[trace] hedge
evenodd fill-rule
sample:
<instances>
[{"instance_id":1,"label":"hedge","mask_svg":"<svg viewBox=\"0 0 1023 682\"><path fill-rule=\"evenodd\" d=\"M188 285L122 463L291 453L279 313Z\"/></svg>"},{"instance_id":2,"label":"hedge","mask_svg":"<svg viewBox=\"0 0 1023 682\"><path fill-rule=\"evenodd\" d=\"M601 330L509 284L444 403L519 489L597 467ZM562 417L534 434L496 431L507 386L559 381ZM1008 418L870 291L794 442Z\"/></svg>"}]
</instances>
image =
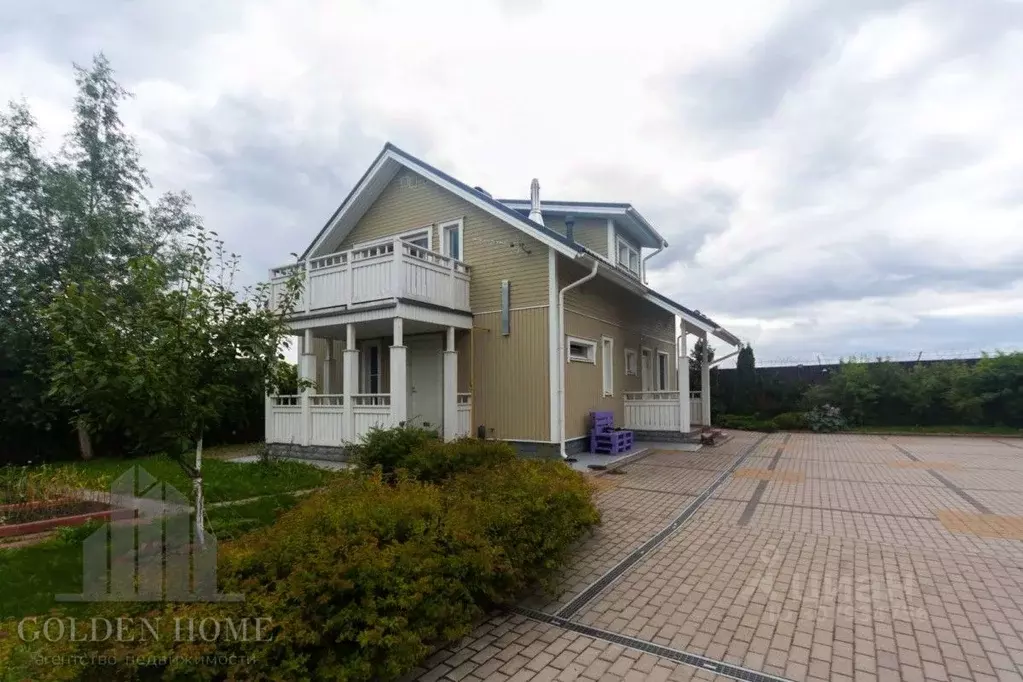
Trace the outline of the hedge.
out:
<instances>
[{"instance_id":1,"label":"hedge","mask_svg":"<svg viewBox=\"0 0 1023 682\"><path fill-rule=\"evenodd\" d=\"M272 618L272 642L79 644L81 654L104 653L117 657L119 665L84 669L82 679L240 679L383 680L396 678L424 660L434 649L467 634L488 608L513 602L535 583L549 580L564 563L573 544L600 519L584 477L560 462L510 459L495 444L465 441L442 445L428 439L407 454L413 464L440 484L418 480L400 467L385 477L379 464L372 473L348 472L280 518L274 525L221 549L221 591L244 593L244 604L168 604L158 612L165 624L177 618ZM244 666L159 663L160 656L207 656L213 654L255 658ZM123 663L127 655L155 657L156 665L136 668ZM61 669L30 670L34 679L60 679ZM466 471L455 471L457 462L473 462ZM393 440L408 434L380 434Z\"/></svg>"}]
</instances>

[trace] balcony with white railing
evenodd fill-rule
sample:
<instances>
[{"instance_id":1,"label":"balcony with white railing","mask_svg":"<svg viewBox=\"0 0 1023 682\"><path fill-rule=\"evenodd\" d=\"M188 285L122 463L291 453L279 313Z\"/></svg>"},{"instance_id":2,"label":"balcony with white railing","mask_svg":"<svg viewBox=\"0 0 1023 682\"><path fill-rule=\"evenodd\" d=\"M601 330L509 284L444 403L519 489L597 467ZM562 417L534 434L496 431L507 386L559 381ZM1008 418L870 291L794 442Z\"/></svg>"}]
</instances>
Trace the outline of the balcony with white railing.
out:
<instances>
[{"instance_id":1,"label":"balcony with white railing","mask_svg":"<svg viewBox=\"0 0 1023 682\"><path fill-rule=\"evenodd\" d=\"M680 397L678 391L641 391L624 393L625 428L639 430L666 431L676 431L680 429ZM689 394L690 425L702 425L704 420L700 392L696 391Z\"/></svg>"},{"instance_id":2,"label":"balcony with white railing","mask_svg":"<svg viewBox=\"0 0 1023 682\"><path fill-rule=\"evenodd\" d=\"M296 313L311 313L315 311L357 306L385 300L401 298L469 312L470 267L463 262L396 238L391 240L309 259L299 263L281 266L269 271L273 300L278 301L291 277L297 274L303 283L302 291L295 308Z\"/></svg>"}]
</instances>

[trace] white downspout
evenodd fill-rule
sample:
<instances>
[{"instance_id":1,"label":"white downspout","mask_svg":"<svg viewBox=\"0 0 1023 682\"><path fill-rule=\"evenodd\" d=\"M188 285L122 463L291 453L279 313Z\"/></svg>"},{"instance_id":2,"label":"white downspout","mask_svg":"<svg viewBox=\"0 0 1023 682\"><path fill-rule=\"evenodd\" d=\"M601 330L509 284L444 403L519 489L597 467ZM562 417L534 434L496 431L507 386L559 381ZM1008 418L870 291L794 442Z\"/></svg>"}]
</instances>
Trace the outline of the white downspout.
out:
<instances>
[{"instance_id":1,"label":"white downspout","mask_svg":"<svg viewBox=\"0 0 1023 682\"><path fill-rule=\"evenodd\" d=\"M647 261L662 252L666 248L667 244L663 242L658 249L652 253L644 257L642 261L642 267L643 283L646 284L648 283L647 278Z\"/></svg>"},{"instance_id":2,"label":"white downspout","mask_svg":"<svg viewBox=\"0 0 1023 682\"><path fill-rule=\"evenodd\" d=\"M566 438L565 415L565 390L566 376L565 339L564 329L565 325L564 305L566 292L583 284L596 276L599 266L599 261L594 260L593 267L589 274L561 289L559 293L558 312L558 357L559 367L558 400L559 408L558 412L560 451L561 459L567 459L565 446Z\"/></svg>"}]
</instances>

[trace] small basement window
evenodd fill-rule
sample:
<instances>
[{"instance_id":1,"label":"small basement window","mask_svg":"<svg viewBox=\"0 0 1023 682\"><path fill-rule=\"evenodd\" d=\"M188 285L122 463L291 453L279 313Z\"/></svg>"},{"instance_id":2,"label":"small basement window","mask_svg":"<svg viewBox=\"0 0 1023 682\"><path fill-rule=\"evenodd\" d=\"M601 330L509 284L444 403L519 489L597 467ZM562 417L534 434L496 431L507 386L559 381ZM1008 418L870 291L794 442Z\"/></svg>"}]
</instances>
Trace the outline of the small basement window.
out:
<instances>
[{"instance_id":1,"label":"small basement window","mask_svg":"<svg viewBox=\"0 0 1023 682\"><path fill-rule=\"evenodd\" d=\"M572 337L567 337L568 353L567 358L569 362L583 362L596 364L596 343L589 340Z\"/></svg>"},{"instance_id":2,"label":"small basement window","mask_svg":"<svg viewBox=\"0 0 1023 682\"><path fill-rule=\"evenodd\" d=\"M638 358L636 350L626 348L624 352L625 374L632 377L638 373Z\"/></svg>"}]
</instances>

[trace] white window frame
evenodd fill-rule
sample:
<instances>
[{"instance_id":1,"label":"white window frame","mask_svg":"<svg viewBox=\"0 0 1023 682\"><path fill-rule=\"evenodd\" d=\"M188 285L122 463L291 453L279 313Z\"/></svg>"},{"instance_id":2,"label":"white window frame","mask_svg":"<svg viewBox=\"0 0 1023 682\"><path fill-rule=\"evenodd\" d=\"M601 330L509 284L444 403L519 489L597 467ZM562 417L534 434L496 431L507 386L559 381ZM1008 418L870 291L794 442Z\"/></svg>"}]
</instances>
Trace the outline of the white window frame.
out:
<instances>
[{"instance_id":1,"label":"white window frame","mask_svg":"<svg viewBox=\"0 0 1023 682\"><path fill-rule=\"evenodd\" d=\"M624 348L624 367L626 376L634 376L638 375L638 352L633 348Z\"/></svg>"},{"instance_id":2,"label":"white window frame","mask_svg":"<svg viewBox=\"0 0 1023 682\"><path fill-rule=\"evenodd\" d=\"M597 342L592 340L578 337L566 336L566 362L576 362L592 364L596 365L597 346ZM587 350L586 356L573 355L570 347L574 344L584 346Z\"/></svg>"},{"instance_id":3,"label":"white window frame","mask_svg":"<svg viewBox=\"0 0 1023 682\"><path fill-rule=\"evenodd\" d=\"M658 386L657 391L669 391L671 370L670 363L670 354L664 351L658 350L656 353L656 360L654 369L655 373L655 382ZM661 359L664 358L664 376L661 375Z\"/></svg>"},{"instance_id":4,"label":"white window frame","mask_svg":"<svg viewBox=\"0 0 1023 682\"><path fill-rule=\"evenodd\" d=\"M442 254L453 258L459 261L464 261L464 250L465 245L464 238L464 218L457 219L443 222L438 224L438 230L441 242L440 246ZM456 256L449 252L449 243L447 237L447 231L452 228L457 229L459 241L459 245L460 253Z\"/></svg>"},{"instance_id":5,"label":"white window frame","mask_svg":"<svg viewBox=\"0 0 1023 682\"><path fill-rule=\"evenodd\" d=\"M638 276L640 275L641 261L639 250L626 240L617 236L616 252L615 256L617 265ZM627 251L627 260L623 262L621 257L621 253L623 246ZM633 258L635 261L635 267L633 267Z\"/></svg>"},{"instance_id":6,"label":"white window frame","mask_svg":"<svg viewBox=\"0 0 1023 682\"><path fill-rule=\"evenodd\" d=\"M349 249L354 250L370 247L392 241L396 238L406 241L411 237L417 237L426 234L428 243L427 250L433 251L433 224L412 229L401 233L375 239L354 245Z\"/></svg>"},{"instance_id":7,"label":"white window frame","mask_svg":"<svg viewBox=\"0 0 1023 682\"><path fill-rule=\"evenodd\" d=\"M609 397L614 395L614 339L607 336L601 336L601 363L602 379L603 397Z\"/></svg>"}]
</instances>

